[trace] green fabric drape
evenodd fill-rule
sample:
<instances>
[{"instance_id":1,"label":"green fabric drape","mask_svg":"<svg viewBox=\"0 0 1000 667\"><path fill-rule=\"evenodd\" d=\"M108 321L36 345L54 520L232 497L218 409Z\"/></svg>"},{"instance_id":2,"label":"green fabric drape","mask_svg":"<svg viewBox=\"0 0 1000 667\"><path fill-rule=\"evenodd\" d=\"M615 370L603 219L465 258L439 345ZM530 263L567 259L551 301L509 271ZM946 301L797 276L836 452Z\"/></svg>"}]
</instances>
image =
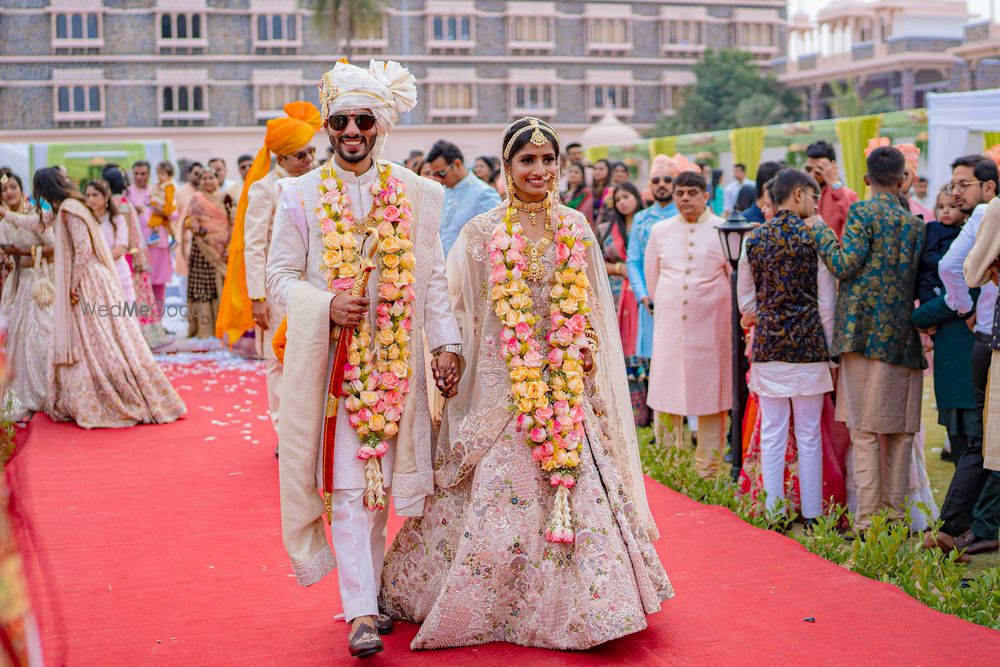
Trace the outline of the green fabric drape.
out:
<instances>
[{"instance_id":1,"label":"green fabric drape","mask_svg":"<svg viewBox=\"0 0 1000 667\"><path fill-rule=\"evenodd\" d=\"M750 127L731 130L730 135L730 142L734 164L744 164L746 168L746 174L748 178L755 179L764 146L766 127Z\"/></svg>"},{"instance_id":2,"label":"green fabric drape","mask_svg":"<svg viewBox=\"0 0 1000 667\"><path fill-rule=\"evenodd\" d=\"M649 140L649 157L651 164L657 155L663 154L669 156L673 156L677 151L677 137L673 136L669 137L660 137Z\"/></svg>"},{"instance_id":3,"label":"green fabric drape","mask_svg":"<svg viewBox=\"0 0 1000 667\"><path fill-rule=\"evenodd\" d=\"M861 193L865 191L864 177L866 170L866 160L864 152L869 140L879 136L883 116L879 115L855 117L837 120L836 125L836 133L841 146L841 174L847 186L856 192Z\"/></svg>"},{"instance_id":4,"label":"green fabric drape","mask_svg":"<svg viewBox=\"0 0 1000 667\"><path fill-rule=\"evenodd\" d=\"M609 150L607 146L599 146L585 149L585 156L588 162L592 164L601 159L607 158L609 154Z\"/></svg>"},{"instance_id":5,"label":"green fabric drape","mask_svg":"<svg viewBox=\"0 0 1000 667\"><path fill-rule=\"evenodd\" d=\"M988 150L992 147L1000 143L1000 132L991 131L983 133L984 145L984 152Z\"/></svg>"}]
</instances>

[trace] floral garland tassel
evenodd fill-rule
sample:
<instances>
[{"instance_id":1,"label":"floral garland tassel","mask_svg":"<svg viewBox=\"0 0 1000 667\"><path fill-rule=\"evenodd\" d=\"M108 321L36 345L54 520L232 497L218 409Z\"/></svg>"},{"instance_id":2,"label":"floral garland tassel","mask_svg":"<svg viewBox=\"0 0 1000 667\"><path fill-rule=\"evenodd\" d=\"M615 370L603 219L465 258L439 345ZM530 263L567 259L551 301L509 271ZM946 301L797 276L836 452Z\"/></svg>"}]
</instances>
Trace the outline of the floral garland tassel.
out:
<instances>
[{"instance_id":1,"label":"floral garland tassel","mask_svg":"<svg viewBox=\"0 0 1000 667\"><path fill-rule=\"evenodd\" d=\"M582 397L584 389L581 351L587 344L585 332L589 327L587 302L590 284L587 275L586 246L582 228L570 219L557 216L557 228L554 235L556 262L553 285L550 290L550 329L547 337L548 353L544 356L535 329L538 320L533 312L531 291L525 279L528 261L524 251L528 243L510 206L504 220L494 228L489 245L491 296L495 312L501 324L502 350L510 373L513 410L518 413L517 424L532 450L532 456L556 490L553 507L545 534L547 541L570 543L575 541L570 498L570 492L576 482L584 438Z\"/></svg>"}]
</instances>

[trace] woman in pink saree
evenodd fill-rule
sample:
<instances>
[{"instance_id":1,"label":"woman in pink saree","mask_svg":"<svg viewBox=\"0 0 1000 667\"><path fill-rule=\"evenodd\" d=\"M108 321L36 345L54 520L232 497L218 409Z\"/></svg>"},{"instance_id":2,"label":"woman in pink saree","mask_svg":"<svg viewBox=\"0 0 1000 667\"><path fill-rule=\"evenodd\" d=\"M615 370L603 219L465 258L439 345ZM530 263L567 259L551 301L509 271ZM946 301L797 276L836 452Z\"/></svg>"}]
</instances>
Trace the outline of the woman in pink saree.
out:
<instances>
[{"instance_id":1,"label":"woman in pink saree","mask_svg":"<svg viewBox=\"0 0 1000 667\"><path fill-rule=\"evenodd\" d=\"M206 169L203 173L199 190L188 203L185 225L183 250L188 264L188 306L189 338L209 338L215 336L215 324L225 276L235 204L231 196L224 194L219 188L219 182L214 170Z\"/></svg>"},{"instance_id":2,"label":"woman in pink saree","mask_svg":"<svg viewBox=\"0 0 1000 667\"><path fill-rule=\"evenodd\" d=\"M55 281L52 418L58 420L73 420L83 428L103 428L131 426L140 423L163 423L174 421L187 411L184 404L154 359L143 337L136 319L114 310L123 300L122 289L111 254L98 223L78 192L57 168L44 168L35 173L33 192L50 203L55 211Z\"/></svg>"}]
</instances>

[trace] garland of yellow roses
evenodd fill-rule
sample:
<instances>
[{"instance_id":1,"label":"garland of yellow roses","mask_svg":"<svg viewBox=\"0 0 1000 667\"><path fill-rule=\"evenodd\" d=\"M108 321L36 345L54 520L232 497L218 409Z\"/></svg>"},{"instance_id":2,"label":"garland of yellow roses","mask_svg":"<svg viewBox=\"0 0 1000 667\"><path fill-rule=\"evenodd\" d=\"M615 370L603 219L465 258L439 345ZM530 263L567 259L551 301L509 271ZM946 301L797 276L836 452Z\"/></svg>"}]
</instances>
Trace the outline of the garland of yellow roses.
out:
<instances>
[{"instance_id":1,"label":"garland of yellow roses","mask_svg":"<svg viewBox=\"0 0 1000 667\"><path fill-rule=\"evenodd\" d=\"M372 185L373 205L368 220L373 226L378 259L379 277L376 329L373 336L370 320L366 316L351 338L344 374L343 395L351 426L355 429L361 442L357 457L365 462L366 475L365 507L370 510L383 510L386 502L380 461L388 450L388 440L398 433L406 396L410 389L409 368L412 305L415 299L413 269L415 261L411 236L412 211L402 181L392 176L389 164L379 164L379 180ZM349 194L329 163L321 172L320 195L316 209L323 240L322 266L330 289L350 291L356 278L363 270L356 234L368 230L356 229Z\"/></svg>"},{"instance_id":2,"label":"garland of yellow roses","mask_svg":"<svg viewBox=\"0 0 1000 667\"><path fill-rule=\"evenodd\" d=\"M543 357L542 346L535 332L538 319L532 311L531 291L525 278L528 262L525 252L527 244L522 227L510 206L503 221L494 228L489 245L491 300L501 326L502 351L508 366L512 387L513 410L517 413L517 425L531 448L533 457L556 490L556 498L546 531L547 541L572 543L575 539L570 506L570 491L576 482L584 438L582 397L584 389L584 376L581 349L587 346L589 281L586 275L586 249L589 244L584 238L582 227L567 217L557 216L554 237L556 260L554 280L549 292L550 302L548 352Z\"/></svg>"}]
</instances>

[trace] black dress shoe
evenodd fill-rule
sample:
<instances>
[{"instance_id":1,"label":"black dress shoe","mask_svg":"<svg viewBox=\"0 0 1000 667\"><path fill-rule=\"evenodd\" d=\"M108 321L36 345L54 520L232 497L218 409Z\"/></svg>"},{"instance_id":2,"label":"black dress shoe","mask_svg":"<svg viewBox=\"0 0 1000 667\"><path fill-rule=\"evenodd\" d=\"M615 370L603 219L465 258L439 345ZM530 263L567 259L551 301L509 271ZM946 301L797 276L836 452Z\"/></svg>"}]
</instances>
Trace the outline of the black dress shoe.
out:
<instances>
[{"instance_id":1,"label":"black dress shoe","mask_svg":"<svg viewBox=\"0 0 1000 667\"><path fill-rule=\"evenodd\" d=\"M394 629L394 622L391 616L380 613L374 617L374 627L380 635L387 635Z\"/></svg>"},{"instance_id":2,"label":"black dress shoe","mask_svg":"<svg viewBox=\"0 0 1000 667\"><path fill-rule=\"evenodd\" d=\"M385 648L381 638L375 628L366 623L362 623L348 640L348 646L351 656L361 658L368 657L380 652Z\"/></svg>"}]
</instances>

